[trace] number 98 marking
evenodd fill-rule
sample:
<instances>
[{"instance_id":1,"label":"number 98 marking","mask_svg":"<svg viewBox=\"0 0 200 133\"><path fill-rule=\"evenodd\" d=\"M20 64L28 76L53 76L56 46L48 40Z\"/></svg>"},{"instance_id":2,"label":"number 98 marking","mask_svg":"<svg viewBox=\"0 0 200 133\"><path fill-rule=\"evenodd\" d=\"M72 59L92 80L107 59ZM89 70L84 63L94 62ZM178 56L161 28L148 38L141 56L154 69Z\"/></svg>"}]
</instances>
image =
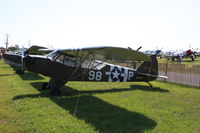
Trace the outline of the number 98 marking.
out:
<instances>
[{"instance_id":1,"label":"number 98 marking","mask_svg":"<svg viewBox=\"0 0 200 133\"><path fill-rule=\"evenodd\" d=\"M89 71L89 80L94 80L94 79L98 81L100 81L102 78L102 73L103 72L99 71L96 72L92 70L93 71Z\"/></svg>"}]
</instances>

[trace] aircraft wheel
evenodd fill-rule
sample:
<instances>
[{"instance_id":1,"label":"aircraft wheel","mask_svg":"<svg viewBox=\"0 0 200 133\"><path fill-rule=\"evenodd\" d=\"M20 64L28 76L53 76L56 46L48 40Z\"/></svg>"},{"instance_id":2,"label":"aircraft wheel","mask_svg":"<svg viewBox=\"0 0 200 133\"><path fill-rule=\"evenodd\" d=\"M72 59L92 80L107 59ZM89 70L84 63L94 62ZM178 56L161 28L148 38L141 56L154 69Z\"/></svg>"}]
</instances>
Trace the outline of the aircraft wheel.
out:
<instances>
[{"instance_id":1,"label":"aircraft wheel","mask_svg":"<svg viewBox=\"0 0 200 133\"><path fill-rule=\"evenodd\" d=\"M191 61L194 61L194 57L190 58L193 60Z\"/></svg>"},{"instance_id":2,"label":"aircraft wheel","mask_svg":"<svg viewBox=\"0 0 200 133\"><path fill-rule=\"evenodd\" d=\"M42 90L50 89L50 86L48 86L48 82L44 82L41 86Z\"/></svg>"},{"instance_id":3,"label":"aircraft wheel","mask_svg":"<svg viewBox=\"0 0 200 133\"><path fill-rule=\"evenodd\" d=\"M54 96L60 96L61 95L61 91L58 89L54 89L51 91L51 95Z\"/></svg>"},{"instance_id":4,"label":"aircraft wheel","mask_svg":"<svg viewBox=\"0 0 200 133\"><path fill-rule=\"evenodd\" d=\"M174 59L176 58L172 57L172 61L176 60Z\"/></svg>"},{"instance_id":5,"label":"aircraft wheel","mask_svg":"<svg viewBox=\"0 0 200 133\"><path fill-rule=\"evenodd\" d=\"M19 69L17 69L16 72L18 74L24 74L24 71Z\"/></svg>"}]
</instances>

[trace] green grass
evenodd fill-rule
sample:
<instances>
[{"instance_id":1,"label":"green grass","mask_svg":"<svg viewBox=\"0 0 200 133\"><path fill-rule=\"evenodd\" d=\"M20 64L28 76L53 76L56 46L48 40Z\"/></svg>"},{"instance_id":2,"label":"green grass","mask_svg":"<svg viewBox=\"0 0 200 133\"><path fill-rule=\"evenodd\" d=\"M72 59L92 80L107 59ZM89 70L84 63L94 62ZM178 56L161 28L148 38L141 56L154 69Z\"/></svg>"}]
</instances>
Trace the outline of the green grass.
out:
<instances>
[{"instance_id":1,"label":"green grass","mask_svg":"<svg viewBox=\"0 0 200 133\"><path fill-rule=\"evenodd\" d=\"M200 65L200 57L198 57L194 60L196 61L191 61L191 58L183 58L183 62L182 60L181 64L191 65L189 66L194 65ZM157 58L159 63L166 63L167 62L166 58L161 58L163 59ZM169 60L168 63L180 63L176 61L178 60L173 61Z\"/></svg>"},{"instance_id":2,"label":"green grass","mask_svg":"<svg viewBox=\"0 0 200 133\"><path fill-rule=\"evenodd\" d=\"M200 89L196 88L160 82L156 81L152 82L155 88L149 88L146 83L133 82L131 83L113 83L81 82L68 82L62 90L63 92L63 96L55 97L51 97L48 90L41 91L40 88L42 82L48 81L48 78L36 74L28 73L22 75L18 75L6 64L2 61L0 61L0 132L5 133L10 132L14 133L23 132L31 133L32 132L39 132L43 133L47 132L66 133L91 133L95 132L110 133L124 133L128 132L133 133L185 133L200 133ZM80 92L78 109L74 117L74 112L78 95Z\"/></svg>"}]
</instances>

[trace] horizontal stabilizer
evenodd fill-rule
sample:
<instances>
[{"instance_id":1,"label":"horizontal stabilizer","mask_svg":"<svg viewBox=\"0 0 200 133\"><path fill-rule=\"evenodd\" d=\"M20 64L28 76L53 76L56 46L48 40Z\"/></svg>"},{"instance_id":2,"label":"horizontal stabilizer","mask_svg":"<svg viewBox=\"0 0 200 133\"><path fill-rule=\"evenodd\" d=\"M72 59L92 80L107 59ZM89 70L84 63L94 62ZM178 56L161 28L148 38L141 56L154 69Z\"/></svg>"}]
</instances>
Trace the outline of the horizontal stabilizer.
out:
<instances>
[{"instance_id":1,"label":"horizontal stabilizer","mask_svg":"<svg viewBox=\"0 0 200 133\"><path fill-rule=\"evenodd\" d=\"M167 76L159 75L155 75L143 73L138 73L138 74L152 77L161 78L167 79L168 77Z\"/></svg>"}]
</instances>

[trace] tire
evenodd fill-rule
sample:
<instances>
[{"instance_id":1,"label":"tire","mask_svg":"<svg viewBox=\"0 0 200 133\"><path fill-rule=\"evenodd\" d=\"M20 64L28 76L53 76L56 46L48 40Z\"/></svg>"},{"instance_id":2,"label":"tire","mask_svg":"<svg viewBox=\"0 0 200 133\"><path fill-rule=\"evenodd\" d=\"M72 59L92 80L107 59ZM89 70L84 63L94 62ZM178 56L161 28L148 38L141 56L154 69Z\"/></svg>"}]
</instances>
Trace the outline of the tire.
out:
<instances>
[{"instance_id":1,"label":"tire","mask_svg":"<svg viewBox=\"0 0 200 133\"><path fill-rule=\"evenodd\" d=\"M24 71L19 69L17 69L16 72L18 74L24 74Z\"/></svg>"},{"instance_id":2,"label":"tire","mask_svg":"<svg viewBox=\"0 0 200 133\"><path fill-rule=\"evenodd\" d=\"M194 57L191 57L192 61L194 61Z\"/></svg>"},{"instance_id":3,"label":"tire","mask_svg":"<svg viewBox=\"0 0 200 133\"><path fill-rule=\"evenodd\" d=\"M50 87L48 87L48 82L44 82L43 84L42 82L41 89L43 90L50 89Z\"/></svg>"},{"instance_id":4,"label":"tire","mask_svg":"<svg viewBox=\"0 0 200 133\"><path fill-rule=\"evenodd\" d=\"M54 89L51 91L51 95L54 96L61 96L61 92L60 89Z\"/></svg>"}]
</instances>

